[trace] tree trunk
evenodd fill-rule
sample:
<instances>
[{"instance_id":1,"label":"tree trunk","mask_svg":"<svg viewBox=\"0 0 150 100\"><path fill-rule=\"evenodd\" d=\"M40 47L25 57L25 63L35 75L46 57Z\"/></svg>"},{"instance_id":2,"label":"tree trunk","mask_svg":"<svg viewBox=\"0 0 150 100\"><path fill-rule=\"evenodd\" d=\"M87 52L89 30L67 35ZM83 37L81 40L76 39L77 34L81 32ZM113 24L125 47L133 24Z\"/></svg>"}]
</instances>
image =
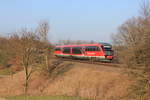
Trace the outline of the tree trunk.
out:
<instances>
[{"instance_id":1,"label":"tree trunk","mask_svg":"<svg viewBox=\"0 0 150 100\"><path fill-rule=\"evenodd\" d=\"M26 65L25 70L25 84L24 91L25 95L27 95L28 89L28 69Z\"/></svg>"}]
</instances>

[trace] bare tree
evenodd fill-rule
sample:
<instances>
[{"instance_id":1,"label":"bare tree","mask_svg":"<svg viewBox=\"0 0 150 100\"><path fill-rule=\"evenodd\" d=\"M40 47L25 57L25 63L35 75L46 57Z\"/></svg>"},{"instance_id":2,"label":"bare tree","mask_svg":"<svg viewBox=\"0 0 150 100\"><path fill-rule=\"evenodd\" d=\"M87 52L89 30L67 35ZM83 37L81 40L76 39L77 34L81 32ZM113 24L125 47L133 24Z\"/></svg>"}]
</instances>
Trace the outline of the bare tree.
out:
<instances>
[{"instance_id":1,"label":"bare tree","mask_svg":"<svg viewBox=\"0 0 150 100\"><path fill-rule=\"evenodd\" d=\"M42 24L43 26L44 27L40 26L40 30L43 30L38 32L40 32L38 35L36 30L35 32L27 29L26 28L21 30L20 32L15 32L20 34L18 36L17 34L13 35L10 39L12 49L13 48L14 48L15 56L17 60L18 63L22 66L23 66L24 70L25 78L24 91L26 95L28 92L29 81L31 77L33 70L34 72L35 67L42 66L43 62L46 62L47 66L48 60L42 59L49 54L45 54L46 51L48 47L48 43L46 39L47 38L47 27L45 27L45 24ZM46 28L45 30L42 28ZM45 31L46 33L44 33Z\"/></svg>"},{"instance_id":2,"label":"bare tree","mask_svg":"<svg viewBox=\"0 0 150 100\"><path fill-rule=\"evenodd\" d=\"M34 32L29 31L26 29L21 31L22 33L22 35L20 39L20 48L21 46L20 51L19 53L21 53L17 56L20 56L21 63L24 68L25 76L25 94L27 94L29 80L33 71L33 66L36 66L37 62L36 61L38 58L39 49L37 45L38 39L38 38L35 34Z\"/></svg>"},{"instance_id":3,"label":"bare tree","mask_svg":"<svg viewBox=\"0 0 150 100\"><path fill-rule=\"evenodd\" d=\"M146 18L150 17L150 12L149 14L150 10L150 5L149 7L150 1L148 0L143 0L143 1L140 6L141 6L141 7L140 11L139 11L142 17Z\"/></svg>"},{"instance_id":4,"label":"bare tree","mask_svg":"<svg viewBox=\"0 0 150 100\"><path fill-rule=\"evenodd\" d=\"M121 62L127 65L130 70L131 68L132 73L132 76L134 72L134 74L137 78L138 76L137 83L133 85L130 94L135 94L137 98L138 97L140 96L141 99L139 100L150 100L148 99L150 96L150 65L150 29L150 4L148 1L144 1L142 5L141 6L140 15L136 17L134 17L128 20L119 27L118 32L117 34L113 36L113 41L118 51L119 59L121 59ZM140 69L137 71L139 72L135 72L132 68Z\"/></svg>"},{"instance_id":5,"label":"bare tree","mask_svg":"<svg viewBox=\"0 0 150 100\"><path fill-rule=\"evenodd\" d=\"M38 26L37 30L38 36L39 34L40 41L44 43L43 46L44 47L43 50L45 58L45 63L47 70L49 66L49 62L50 48L49 50L50 46L49 44L51 44L47 41L49 40L47 39L50 27L49 26L49 22L47 21L41 21Z\"/></svg>"},{"instance_id":6,"label":"bare tree","mask_svg":"<svg viewBox=\"0 0 150 100\"><path fill-rule=\"evenodd\" d=\"M39 33L40 40L44 42L48 42L47 36L49 32L50 27L49 26L49 22L47 21L41 21L38 25L37 30L38 35Z\"/></svg>"},{"instance_id":7,"label":"bare tree","mask_svg":"<svg viewBox=\"0 0 150 100\"><path fill-rule=\"evenodd\" d=\"M58 45L73 45L86 44L90 44L97 43L95 41L91 40L92 41L79 40L73 40L67 39L69 40L59 40L57 44Z\"/></svg>"}]
</instances>

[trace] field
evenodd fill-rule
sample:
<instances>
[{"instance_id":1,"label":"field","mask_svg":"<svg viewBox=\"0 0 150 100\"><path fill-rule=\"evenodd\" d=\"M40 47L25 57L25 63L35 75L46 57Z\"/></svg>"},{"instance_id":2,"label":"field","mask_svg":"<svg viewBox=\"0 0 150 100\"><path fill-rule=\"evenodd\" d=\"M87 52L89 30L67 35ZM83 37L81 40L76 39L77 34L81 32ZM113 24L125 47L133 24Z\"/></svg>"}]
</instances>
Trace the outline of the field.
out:
<instances>
[{"instance_id":1,"label":"field","mask_svg":"<svg viewBox=\"0 0 150 100\"><path fill-rule=\"evenodd\" d=\"M27 100L91 100L89 99L83 99L79 97L75 97L63 96L27 96L29 97L21 96L16 96L12 97L6 97L6 99L11 100L26 100L27 97Z\"/></svg>"},{"instance_id":2,"label":"field","mask_svg":"<svg viewBox=\"0 0 150 100\"><path fill-rule=\"evenodd\" d=\"M0 71L0 75L9 75L10 73L10 69L8 68L4 68L6 69L1 69Z\"/></svg>"},{"instance_id":3,"label":"field","mask_svg":"<svg viewBox=\"0 0 150 100\"><path fill-rule=\"evenodd\" d=\"M126 74L124 69L122 68L113 67L100 65L86 64L81 63L64 61L60 66L62 67L64 66L68 66L65 68L63 68L56 73L57 75L52 79L49 77L45 77L41 75L37 72L34 72L30 80L30 83L28 93L31 95L35 95L30 97L29 96L29 100L41 100L42 98L51 100L52 97L52 100L79 100L81 100L75 97L79 97L93 99L98 99L109 100L122 98L126 93L126 90L132 82L133 80ZM0 78L0 84L1 82L0 89L0 95L3 96L12 96L8 98L10 99L8 100L21 100L19 99L24 97L23 96L19 96L15 97L13 96L19 95L23 95L24 73L21 71L13 75L13 77L6 77ZM63 96L59 97L56 95L63 95L68 96L70 97L65 97ZM46 96L44 95L50 95L55 97ZM41 95L44 97L39 97L37 96ZM85 100L87 99L82 99Z\"/></svg>"}]
</instances>

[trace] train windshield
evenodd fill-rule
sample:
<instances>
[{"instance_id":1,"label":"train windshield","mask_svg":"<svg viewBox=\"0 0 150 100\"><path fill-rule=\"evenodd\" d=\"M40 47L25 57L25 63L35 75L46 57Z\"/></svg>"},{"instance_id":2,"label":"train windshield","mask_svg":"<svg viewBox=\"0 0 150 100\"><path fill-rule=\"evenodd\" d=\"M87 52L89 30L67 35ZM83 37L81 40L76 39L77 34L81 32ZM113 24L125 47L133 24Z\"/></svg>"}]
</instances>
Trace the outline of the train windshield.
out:
<instances>
[{"instance_id":1,"label":"train windshield","mask_svg":"<svg viewBox=\"0 0 150 100\"><path fill-rule=\"evenodd\" d=\"M102 48L104 52L105 56L112 56L113 55L113 51L111 46L107 45L103 46L102 47Z\"/></svg>"}]
</instances>

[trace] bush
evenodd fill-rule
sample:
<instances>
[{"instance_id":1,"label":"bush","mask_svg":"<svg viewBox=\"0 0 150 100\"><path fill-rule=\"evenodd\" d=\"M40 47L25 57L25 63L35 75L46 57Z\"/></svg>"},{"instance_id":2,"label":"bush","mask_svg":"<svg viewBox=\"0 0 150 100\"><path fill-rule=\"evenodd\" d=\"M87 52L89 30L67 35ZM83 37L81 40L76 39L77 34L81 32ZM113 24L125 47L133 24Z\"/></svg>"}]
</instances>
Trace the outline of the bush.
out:
<instances>
[{"instance_id":1,"label":"bush","mask_svg":"<svg viewBox=\"0 0 150 100\"><path fill-rule=\"evenodd\" d=\"M147 98L150 97L150 3L145 1L141 7L141 11L140 16L134 17L128 20L119 27L118 32L117 34L113 35L113 41L116 48L117 54L120 62L124 63L127 67L131 69L132 75L134 75L137 80L136 84L133 84L131 87L132 92L128 93L132 95L133 94L140 98L144 100L149 100L145 98ZM137 69L139 70L135 72L133 69Z\"/></svg>"}]
</instances>

